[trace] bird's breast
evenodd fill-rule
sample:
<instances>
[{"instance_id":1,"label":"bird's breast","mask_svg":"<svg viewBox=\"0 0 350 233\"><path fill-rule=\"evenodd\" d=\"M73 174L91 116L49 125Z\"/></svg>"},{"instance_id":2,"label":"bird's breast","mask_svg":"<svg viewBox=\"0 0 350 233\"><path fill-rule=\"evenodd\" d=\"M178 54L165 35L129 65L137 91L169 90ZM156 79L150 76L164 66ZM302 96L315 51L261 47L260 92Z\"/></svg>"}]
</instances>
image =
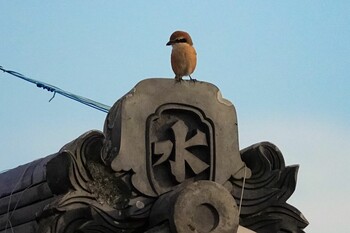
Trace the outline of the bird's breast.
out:
<instances>
[{"instance_id":1,"label":"bird's breast","mask_svg":"<svg viewBox=\"0 0 350 233\"><path fill-rule=\"evenodd\" d=\"M173 47L171 57L171 62L172 68L175 74L179 76L187 76L193 73L194 69L195 69L197 60L196 56L196 52L193 46L190 45L186 43L177 43L179 44L174 44Z\"/></svg>"}]
</instances>

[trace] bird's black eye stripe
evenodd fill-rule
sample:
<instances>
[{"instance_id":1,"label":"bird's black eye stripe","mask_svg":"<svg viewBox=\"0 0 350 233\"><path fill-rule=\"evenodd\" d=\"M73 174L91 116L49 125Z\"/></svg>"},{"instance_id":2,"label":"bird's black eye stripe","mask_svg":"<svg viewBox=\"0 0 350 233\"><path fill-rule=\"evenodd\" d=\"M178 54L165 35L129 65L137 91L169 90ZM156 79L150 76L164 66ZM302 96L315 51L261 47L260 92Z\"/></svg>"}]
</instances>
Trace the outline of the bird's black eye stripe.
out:
<instances>
[{"instance_id":1,"label":"bird's black eye stripe","mask_svg":"<svg viewBox=\"0 0 350 233\"><path fill-rule=\"evenodd\" d=\"M178 43L185 43L188 41L184 38L178 38L180 39L176 39L175 42Z\"/></svg>"}]
</instances>

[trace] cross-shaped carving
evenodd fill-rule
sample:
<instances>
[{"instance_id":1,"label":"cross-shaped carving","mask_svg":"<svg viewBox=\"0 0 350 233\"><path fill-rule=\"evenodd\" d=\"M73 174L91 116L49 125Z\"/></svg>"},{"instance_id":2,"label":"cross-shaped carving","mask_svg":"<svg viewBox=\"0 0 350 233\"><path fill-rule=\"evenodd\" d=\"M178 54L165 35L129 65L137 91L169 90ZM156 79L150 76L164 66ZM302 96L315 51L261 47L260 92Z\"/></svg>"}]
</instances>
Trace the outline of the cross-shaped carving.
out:
<instances>
[{"instance_id":1,"label":"cross-shaped carving","mask_svg":"<svg viewBox=\"0 0 350 233\"><path fill-rule=\"evenodd\" d=\"M174 134L174 140L173 142L169 140L157 142L154 143L154 155L162 156L158 160L153 166L156 166L161 164L168 160L169 160L171 167L171 171L174 176L179 183L183 182L186 178L185 163L187 163L192 170L196 175L200 173L209 167L209 165L203 161L187 150L188 148L196 146L208 146L206 136L203 132L197 129L195 135L187 140L186 141L186 136L188 132L188 128L182 120L178 120L171 128ZM169 158L173 150L175 152L174 161L169 159Z\"/></svg>"}]
</instances>

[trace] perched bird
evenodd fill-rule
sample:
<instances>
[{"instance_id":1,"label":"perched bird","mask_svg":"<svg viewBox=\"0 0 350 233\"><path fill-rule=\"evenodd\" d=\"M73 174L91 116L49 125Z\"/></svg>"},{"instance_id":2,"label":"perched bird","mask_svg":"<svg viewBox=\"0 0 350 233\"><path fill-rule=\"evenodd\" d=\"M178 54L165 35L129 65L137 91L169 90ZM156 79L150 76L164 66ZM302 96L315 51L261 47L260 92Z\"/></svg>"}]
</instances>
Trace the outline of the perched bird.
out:
<instances>
[{"instance_id":1,"label":"perched bird","mask_svg":"<svg viewBox=\"0 0 350 233\"><path fill-rule=\"evenodd\" d=\"M193 43L191 37L187 32L181 31L175 31L170 37L170 41L166 44L167 46L172 45L171 61L171 65L173 70L175 74L175 81L181 81L183 76L189 76L192 81L196 81L190 76L194 71L196 66L197 61L195 48L193 47Z\"/></svg>"}]
</instances>

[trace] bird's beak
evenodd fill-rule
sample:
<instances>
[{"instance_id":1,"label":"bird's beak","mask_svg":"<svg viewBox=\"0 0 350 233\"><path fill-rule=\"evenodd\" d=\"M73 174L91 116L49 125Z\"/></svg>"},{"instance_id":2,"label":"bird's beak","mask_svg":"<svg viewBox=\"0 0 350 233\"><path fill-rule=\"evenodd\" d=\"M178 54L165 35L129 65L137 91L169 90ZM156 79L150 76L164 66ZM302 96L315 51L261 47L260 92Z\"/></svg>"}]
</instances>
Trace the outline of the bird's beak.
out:
<instances>
[{"instance_id":1,"label":"bird's beak","mask_svg":"<svg viewBox=\"0 0 350 233\"><path fill-rule=\"evenodd\" d=\"M167 46L169 46L173 44L173 41L169 41L166 45Z\"/></svg>"}]
</instances>

